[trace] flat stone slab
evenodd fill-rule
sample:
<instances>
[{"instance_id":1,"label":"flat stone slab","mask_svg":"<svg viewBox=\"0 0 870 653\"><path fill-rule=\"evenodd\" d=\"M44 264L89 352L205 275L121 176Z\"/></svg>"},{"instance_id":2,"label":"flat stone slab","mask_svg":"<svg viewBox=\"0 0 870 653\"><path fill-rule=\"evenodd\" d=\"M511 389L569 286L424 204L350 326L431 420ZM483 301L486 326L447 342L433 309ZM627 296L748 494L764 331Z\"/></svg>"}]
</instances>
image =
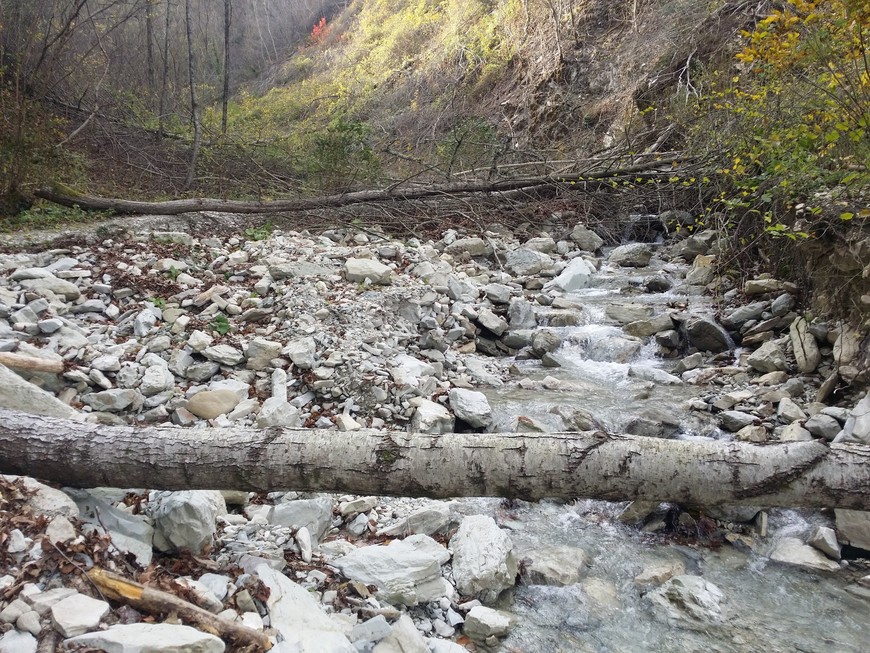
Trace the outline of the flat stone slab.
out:
<instances>
[{"instance_id":1,"label":"flat stone slab","mask_svg":"<svg viewBox=\"0 0 870 653\"><path fill-rule=\"evenodd\" d=\"M226 645L220 638L185 625L138 623L140 624L115 625L104 631L88 633L67 640L66 645L84 645L96 649L101 649L109 653L223 653Z\"/></svg>"},{"instance_id":2,"label":"flat stone slab","mask_svg":"<svg viewBox=\"0 0 870 653\"><path fill-rule=\"evenodd\" d=\"M51 607L52 622L56 630L66 637L75 637L83 634L98 627L101 620L110 610L109 604L104 601L98 600L82 594L74 594L58 602Z\"/></svg>"}]
</instances>

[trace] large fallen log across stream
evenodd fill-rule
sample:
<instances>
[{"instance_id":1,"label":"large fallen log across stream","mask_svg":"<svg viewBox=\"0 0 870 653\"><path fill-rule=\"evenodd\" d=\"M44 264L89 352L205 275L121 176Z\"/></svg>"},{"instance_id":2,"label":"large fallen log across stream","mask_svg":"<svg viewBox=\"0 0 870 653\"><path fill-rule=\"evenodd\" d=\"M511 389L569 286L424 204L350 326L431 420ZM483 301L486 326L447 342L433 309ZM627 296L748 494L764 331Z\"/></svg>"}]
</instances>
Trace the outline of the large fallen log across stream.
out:
<instances>
[{"instance_id":1,"label":"large fallen log across stream","mask_svg":"<svg viewBox=\"0 0 870 653\"><path fill-rule=\"evenodd\" d=\"M766 506L870 508L870 446L848 444L828 445L820 441L759 444L705 440L670 440L597 432L530 434L496 433L454 433L439 435L378 431L338 432L333 430L108 426L33 415L0 409L0 473L26 475L75 487L106 486L179 490L202 489L329 491L369 495L426 496L436 498L467 496L498 496L533 500L549 497L567 499L582 497L612 500L644 499L707 506L724 503Z\"/></svg>"},{"instance_id":2,"label":"large fallen log across stream","mask_svg":"<svg viewBox=\"0 0 870 653\"><path fill-rule=\"evenodd\" d=\"M579 174L549 175L492 181L478 181L414 186L410 187L396 185L383 189L363 190L319 197L266 200L227 200L211 198L197 198L152 202L102 197L84 194L60 183L50 184L36 191L35 196L61 205L89 210L110 211L121 214L162 215L176 215L189 212L206 211L246 214L258 214L303 211L315 209L340 207L367 203L434 199L481 194L495 194L534 190L548 187L567 186L577 190L591 190L629 176L636 182L648 179L668 179L678 170L672 167L680 162L680 157L673 156L622 167L608 167Z\"/></svg>"}]
</instances>

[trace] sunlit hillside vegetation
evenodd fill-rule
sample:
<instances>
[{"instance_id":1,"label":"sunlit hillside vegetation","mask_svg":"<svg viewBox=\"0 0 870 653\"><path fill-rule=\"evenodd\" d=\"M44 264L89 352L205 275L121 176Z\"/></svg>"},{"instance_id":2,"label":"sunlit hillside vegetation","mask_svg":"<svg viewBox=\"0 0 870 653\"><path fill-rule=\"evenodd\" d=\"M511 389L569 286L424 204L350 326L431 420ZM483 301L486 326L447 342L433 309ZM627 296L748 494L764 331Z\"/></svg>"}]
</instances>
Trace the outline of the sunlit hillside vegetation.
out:
<instances>
[{"instance_id":1,"label":"sunlit hillside vegetation","mask_svg":"<svg viewBox=\"0 0 870 653\"><path fill-rule=\"evenodd\" d=\"M670 0L307 0L298 3L137 0L17 0L4 4L0 33L0 158L3 204L8 214L27 207L38 184L55 179L89 192L154 198L196 195L257 198L333 192L403 183L481 180L582 170L588 158L663 156L669 152L704 164L705 174L672 180L676 185L698 185L698 209L711 216L705 224L727 230L745 219L798 239L815 229L797 220L823 211L818 196L834 189L835 210L842 220L865 217L860 193L867 185L870 3L860 0L797 0L787 3Z\"/></svg>"}]
</instances>

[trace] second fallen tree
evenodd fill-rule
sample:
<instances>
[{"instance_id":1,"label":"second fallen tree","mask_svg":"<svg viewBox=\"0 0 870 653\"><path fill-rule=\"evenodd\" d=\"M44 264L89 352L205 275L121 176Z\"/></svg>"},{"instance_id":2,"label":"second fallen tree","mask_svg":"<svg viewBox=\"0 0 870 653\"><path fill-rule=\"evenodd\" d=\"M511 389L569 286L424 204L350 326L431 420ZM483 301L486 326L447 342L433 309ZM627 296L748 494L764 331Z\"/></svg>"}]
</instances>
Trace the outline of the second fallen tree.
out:
<instances>
[{"instance_id":1,"label":"second fallen tree","mask_svg":"<svg viewBox=\"0 0 870 653\"><path fill-rule=\"evenodd\" d=\"M434 435L379 431L347 433L333 430L103 426L0 409L0 473L27 475L75 487L145 487L157 489L228 489L252 491L291 490L430 497L497 496L534 500L547 497L670 501L703 506L722 504L870 509L870 447L856 444L828 445L820 441L778 443L762 445L737 442L669 440L595 432L535 434L457 433Z\"/></svg>"}]
</instances>

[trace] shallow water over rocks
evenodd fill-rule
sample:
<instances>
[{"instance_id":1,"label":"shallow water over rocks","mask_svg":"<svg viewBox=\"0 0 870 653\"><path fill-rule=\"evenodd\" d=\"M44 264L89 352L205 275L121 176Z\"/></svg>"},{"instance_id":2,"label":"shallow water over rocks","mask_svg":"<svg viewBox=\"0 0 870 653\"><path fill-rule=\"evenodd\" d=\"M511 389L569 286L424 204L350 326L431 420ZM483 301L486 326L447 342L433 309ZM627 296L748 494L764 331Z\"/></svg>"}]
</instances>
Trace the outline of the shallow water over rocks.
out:
<instances>
[{"instance_id":1,"label":"shallow water over rocks","mask_svg":"<svg viewBox=\"0 0 870 653\"><path fill-rule=\"evenodd\" d=\"M617 516L628 504L583 500L571 504L547 502L536 504L464 499L462 510L490 514L510 533L518 558L530 561L545 551L565 546L583 551L588 559L577 582L564 586L540 585L524 580L499 605L520 618L500 650L528 653L641 653L646 651L740 653L832 652L857 653L868 650L870 623L866 620L867 601L844 590L856 571L830 575L771 562L768 556L783 537L798 537L805 541L818 525L831 525L830 517L784 509L768 510L767 535L754 552L736 538L736 547L718 540L712 547L687 539L646 532L620 523ZM542 366L540 361L515 361L513 371L529 381L485 390L497 418L489 430L515 430L518 420L531 419L535 430L571 430L560 415L582 407L607 430L665 437L699 437L732 438L707 414L689 410L688 400L698 397L702 388L687 383L664 384L648 371L673 372L676 361L659 358L656 344L629 337L612 317L628 304L637 315L649 317L677 308L692 316L711 316L711 302L692 287L678 285L665 293L634 292L650 274L661 275L664 267L656 258L650 270L627 269L604 264L591 287L569 293L565 302L581 307L576 326L550 327L564 343L552 356L559 366ZM699 622L658 613L647 595L658 586L635 581L646 570L660 568L705 579L721 591L720 615L705 614ZM679 278L686 270L669 264L667 270Z\"/></svg>"}]
</instances>

